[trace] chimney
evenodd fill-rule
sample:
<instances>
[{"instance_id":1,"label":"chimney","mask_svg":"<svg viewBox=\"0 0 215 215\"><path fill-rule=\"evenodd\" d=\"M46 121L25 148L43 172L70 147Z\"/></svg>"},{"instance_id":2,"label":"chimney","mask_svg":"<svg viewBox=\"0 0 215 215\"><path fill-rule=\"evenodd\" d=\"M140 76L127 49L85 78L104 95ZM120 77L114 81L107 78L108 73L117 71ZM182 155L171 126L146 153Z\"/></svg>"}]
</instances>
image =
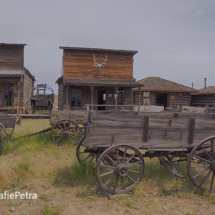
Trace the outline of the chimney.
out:
<instances>
[{"instance_id":1,"label":"chimney","mask_svg":"<svg viewBox=\"0 0 215 215\"><path fill-rule=\"evenodd\" d=\"M193 87L193 82L192 84L192 89Z\"/></svg>"},{"instance_id":2,"label":"chimney","mask_svg":"<svg viewBox=\"0 0 215 215\"><path fill-rule=\"evenodd\" d=\"M206 88L206 78L204 78L205 86L205 90Z\"/></svg>"}]
</instances>

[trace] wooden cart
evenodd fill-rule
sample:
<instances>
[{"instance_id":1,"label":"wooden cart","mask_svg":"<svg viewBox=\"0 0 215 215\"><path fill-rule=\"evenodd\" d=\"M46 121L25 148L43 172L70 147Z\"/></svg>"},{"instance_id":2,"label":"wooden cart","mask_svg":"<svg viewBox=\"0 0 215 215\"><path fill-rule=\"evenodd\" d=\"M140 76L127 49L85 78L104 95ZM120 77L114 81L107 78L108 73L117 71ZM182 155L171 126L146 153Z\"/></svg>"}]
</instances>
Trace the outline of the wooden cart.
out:
<instances>
[{"instance_id":1,"label":"wooden cart","mask_svg":"<svg viewBox=\"0 0 215 215\"><path fill-rule=\"evenodd\" d=\"M12 136L12 133L13 135L15 129L15 125L18 124L20 125L21 123L21 117L19 116L15 116L9 115L3 112L0 112L0 156L1 156L3 149L3 133L7 135L8 136Z\"/></svg>"},{"instance_id":2,"label":"wooden cart","mask_svg":"<svg viewBox=\"0 0 215 215\"><path fill-rule=\"evenodd\" d=\"M76 145L77 143L83 135L82 128L83 123L87 121L87 116L86 111L82 111L76 110L73 111L70 110L66 111L52 111L50 117L50 124L52 125L51 132L51 138L54 143L59 146L60 146L66 143L68 144L72 144Z\"/></svg>"},{"instance_id":3,"label":"wooden cart","mask_svg":"<svg viewBox=\"0 0 215 215\"><path fill-rule=\"evenodd\" d=\"M189 178L193 185L199 188L204 188L209 190L213 190L215 171L215 145L214 141L215 137L215 114L167 113L140 113L135 112L126 115L121 113L109 114L105 114L89 112L89 122L85 124L85 135L79 140L76 151L77 160L80 162L92 161L96 157L96 161L95 173L97 181L103 190L110 194L125 193L133 189L141 180L143 176L145 167L144 158L147 157L152 158L157 157L160 162L177 177L182 178L183 176L171 165L175 162L187 161L187 170Z\"/></svg>"}]
</instances>

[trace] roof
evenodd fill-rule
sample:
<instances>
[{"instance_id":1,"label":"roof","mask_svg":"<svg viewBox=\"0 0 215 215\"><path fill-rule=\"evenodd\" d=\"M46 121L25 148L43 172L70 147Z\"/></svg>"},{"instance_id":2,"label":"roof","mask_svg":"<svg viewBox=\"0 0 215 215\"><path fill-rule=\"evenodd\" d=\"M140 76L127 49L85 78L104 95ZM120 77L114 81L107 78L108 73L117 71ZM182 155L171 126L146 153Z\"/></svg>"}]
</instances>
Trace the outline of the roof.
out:
<instances>
[{"instance_id":1,"label":"roof","mask_svg":"<svg viewBox=\"0 0 215 215\"><path fill-rule=\"evenodd\" d=\"M202 88L197 91L200 91L196 93L192 93L192 95L198 95L211 94L215 94L215 86L210 86L206 87L206 89L204 88Z\"/></svg>"},{"instance_id":2,"label":"roof","mask_svg":"<svg viewBox=\"0 0 215 215\"><path fill-rule=\"evenodd\" d=\"M60 79L59 77L55 83L60 83L58 82L63 81L65 84L70 85L87 86L107 86L124 87L138 87L143 86L143 85L135 81L129 80L110 80L92 79L66 79L61 76Z\"/></svg>"},{"instance_id":3,"label":"roof","mask_svg":"<svg viewBox=\"0 0 215 215\"><path fill-rule=\"evenodd\" d=\"M141 90L148 91L159 91L166 92L164 91L173 92L197 92L199 91L193 88L182 85L175 82L170 81L159 77L148 77L143 79L142 79L138 81L139 83L144 84L144 87L141 87Z\"/></svg>"},{"instance_id":4,"label":"roof","mask_svg":"<svg viewBox=\"0 0 215 215\"><path fill-rule=\"evenodd\" d=\"M0 77L22 77L24 73L25 71L31 79L35 80L34 76L30 73L28 69L24 68L24 70L0 70Z\"/></svg>"},{"instance_id":5,"label":"roof","mask_svg":"<svg viewBox=\"0 0 215 215\"><path fill-rule=\"evenodd\" d=\"M24 72L24 70L0 70L0 77L22 77L22 76Z\"/></svg>"},{"instance_id":6,"label":"roof","mask_svg":"<svg viewBox=\"0 0 215 215\"><path fill-rule=\"evenodd\" d=\"M5 43L0 43L0 46L26 46L26 44L19 44Z\"/></svg>"},{"instance_id":7,"label":"roof","mask_svg":"<svg viewBox=\"0 0 215 215\"><path fill-rule=\"evenodd\" d=\"M66 49L78 51L90 51L94 52L92 51L112 52L126 53L130 53L134 55L139 51L131 50L121 50L109 49L93 48L77 47L71 47L61 46L58 48L62 49Z\"/></svg>"}]
</instances>

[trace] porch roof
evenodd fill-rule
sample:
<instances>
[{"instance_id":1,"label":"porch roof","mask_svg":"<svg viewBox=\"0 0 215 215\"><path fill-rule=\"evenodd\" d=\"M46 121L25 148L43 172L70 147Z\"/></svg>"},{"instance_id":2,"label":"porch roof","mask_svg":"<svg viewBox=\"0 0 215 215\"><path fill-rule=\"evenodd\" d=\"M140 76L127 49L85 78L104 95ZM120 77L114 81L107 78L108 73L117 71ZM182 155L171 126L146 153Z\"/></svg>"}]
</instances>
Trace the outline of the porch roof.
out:
<instances>
[{"instance_id":1,"label":"porch roof","mask_svg":"<svg viewBox=\"0 0 215 215\"><path fill-rule=\"evenodd\" d=\"M110 80L92 79L67 79L62 77L58 78L56 82L54 83L58 83L62 81L63 81L65 85L69 85L84 86L104 86L121 87L143 87L144 85L135 81L129 80Z\"/></svg>"}]
</instances>

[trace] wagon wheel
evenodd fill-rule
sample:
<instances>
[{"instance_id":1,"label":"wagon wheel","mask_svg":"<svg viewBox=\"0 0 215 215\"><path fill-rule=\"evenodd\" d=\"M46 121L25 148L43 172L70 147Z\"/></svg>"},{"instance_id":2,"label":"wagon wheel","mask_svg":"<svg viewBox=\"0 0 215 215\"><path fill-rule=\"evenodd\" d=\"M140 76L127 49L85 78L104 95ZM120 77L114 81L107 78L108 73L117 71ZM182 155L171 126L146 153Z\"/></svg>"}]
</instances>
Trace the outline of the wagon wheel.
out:
<instances>
[{"instance_id":1,"label":"wagon wheel","mask_svg":"<svg viewBox=\"0 0 215 215\"><path fill-rule=\"evenodd\" d=\"M76 157L79 163L81 164L85 162L87 163L89 163L87 162L92 163L93 159L95 158L91 156L90 157L90 153L85 151L86 147L85 148L84 137L83 137L78 141L76 149Z\"/></svg>"},{"instance_id":2,"label":"wagon wheel","mask_svg":"<svg viewBox=\"0 0 215 215\"><path fill-rule=\"evenodd\" d=\"M142 155L139 150L129 145L117 145L109 148L104 151L99 158L97 163L95 172L97 181L104 191L111 194L124 193L128 192L138 185L142 178L144 172L145 166L144 160Z\"/></svg>"},{"instance_id":3,"label":"wagon wheel","mask_svg":"<svg viewBox=\"0 0 215 215\"><path fill-rule=\"evenodd\" d=\"M0 133L0 157L2 155L3 149L3 144L4 144L3 140L3 136L1 130Z\"/></svg>"},{"instance_id":4,"label":"wagon wheel","mask_svg":"<svg viewBox=\"0 0 215 215\"><path fill-rule=\"evenodd\" d=\"M188 158L187 165L187 170L189 178L193 185L199 188L208 189L206 190L213 191L214 186L215 166L215 136L211 136L209 137L204 139L198 144L193 148Z\"/></svg>"},{"instance_id":5,"label":"wagon wheel","mask_svg":"<svg viewBox=\"0 0 215 215\"><path fill-rule=\"evenodd\" d=\"M72 144L76 145L78 141L81 137L81 130L78 125L78 124L71 120L60 120L52 126L51 133L51 138L54 143L59 146L61 146L66 143L68 144Z\"/></svg>"}]
</instances>

